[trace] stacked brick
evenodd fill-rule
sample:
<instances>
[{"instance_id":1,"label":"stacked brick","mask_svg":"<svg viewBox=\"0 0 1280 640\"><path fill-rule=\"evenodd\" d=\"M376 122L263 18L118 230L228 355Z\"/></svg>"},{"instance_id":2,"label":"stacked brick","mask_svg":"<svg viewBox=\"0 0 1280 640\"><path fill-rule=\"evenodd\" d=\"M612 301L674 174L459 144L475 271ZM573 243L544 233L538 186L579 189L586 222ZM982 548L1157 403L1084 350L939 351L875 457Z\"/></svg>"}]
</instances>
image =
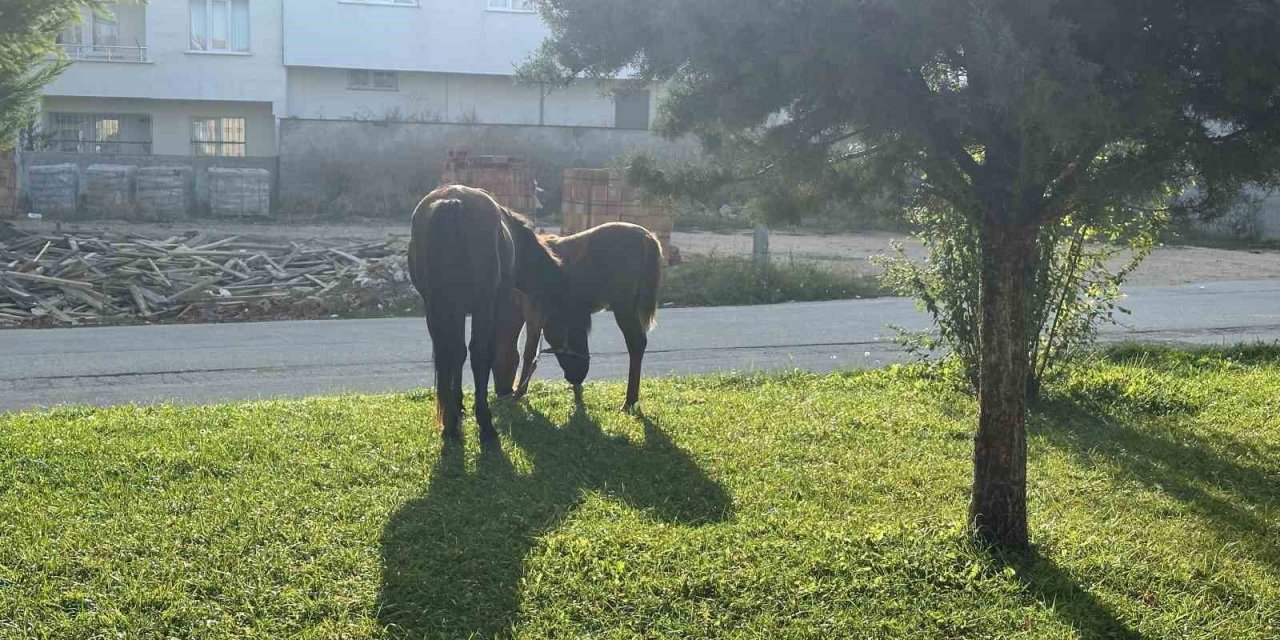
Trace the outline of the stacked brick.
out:
<instances>
[{"instance_id":1,"label":"stacked brick","mask_svg":"<svg viewBox=\"0 0 1280 640\"><path fill-rule=\"evenodd\" d=\"M669 255L675 255L670 246L671 235L674 227L675 213L672 203L668 200L644 197L638 189L629 184L621 171L602 169L566 169L564 176L563 207L563 233L568 234L574 233L612 221L628 222L645 227L656 235Z\"/></svg>"},{"instance_id":2,"label":"stacked brick","mask_svg":"<svg viewBox=\"0 0 1280 640\"><path fill-rule=\"evenodd\" d=\"M486 190L501 204L516 212L531 216L535 214L536 204L536 187L534 175L523 158L512 156L471 156L468 151L451 150L441 178L441 185L459 184Z\"/></svg>"}]
</instances>

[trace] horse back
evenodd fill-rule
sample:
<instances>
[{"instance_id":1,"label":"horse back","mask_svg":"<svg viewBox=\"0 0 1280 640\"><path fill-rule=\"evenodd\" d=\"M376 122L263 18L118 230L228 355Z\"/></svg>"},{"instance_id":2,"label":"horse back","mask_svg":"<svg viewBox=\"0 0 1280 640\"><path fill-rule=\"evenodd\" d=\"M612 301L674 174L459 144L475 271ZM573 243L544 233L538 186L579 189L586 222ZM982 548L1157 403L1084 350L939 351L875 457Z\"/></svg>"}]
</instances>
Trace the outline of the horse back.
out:
<instances>
[{"instance_id":1,"label":"horse back","mask_svg":"<svg viewBox=\"0 0 1280 640\"><path fill-rule=\"evenodd\" d=\"M487 193L477 189L455 185L435 189L421 201L413 214L409 256L410 275L415 287L428 303L464 307L464 314L491 303L499 290L511 285L514 267L514 246L503 209Z\"/></svg>"},{"instance_id":2,"label":"horse back","mask_svg":"<svg viewBox=\"0 0 1280 640\"><path fill-rule=\"evenodd\" d=\"M571 286L579 296L590 300L595 310L623 305L634 308L645 316L646 325L651 323L656 305L656 292L661 276L663 257L660 243L654 234L639 225L622 222L611 222L568 236L553 239L550 243L562 260Z\"/></svg>"}]
</instances>

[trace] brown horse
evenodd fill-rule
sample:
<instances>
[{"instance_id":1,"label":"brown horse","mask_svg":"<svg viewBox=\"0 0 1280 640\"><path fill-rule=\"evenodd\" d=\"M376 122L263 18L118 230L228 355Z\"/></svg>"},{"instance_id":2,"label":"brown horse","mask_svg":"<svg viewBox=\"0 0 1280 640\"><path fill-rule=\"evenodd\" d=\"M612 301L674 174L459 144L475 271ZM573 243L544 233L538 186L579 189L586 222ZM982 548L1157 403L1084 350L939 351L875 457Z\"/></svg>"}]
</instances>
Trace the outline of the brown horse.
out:
<instances>
[{"instance_id":1,"label":"brown horse","mask_svg":"<svg viewBox=\"0 0 1280 640\"><path fill-rule=\"evenodd\" d=\"M655 323L658 289L662 273L663 255L659 240L642 226L626 223L607 223L577 234L563 237L547 236L546 242L560 259L566 289L552 303L530 296L518 296L506 314L508 323L500 330L495 378L499 394L509 391L518 365L517 344L523 316L526 339L521 376L515 397L523 396L536 367L540 337L544 335L551 348L545 352L556 355L566 378L574 387L575 398L581 403L581 386L587 375L590 363L588 339L592 313L610 308L625 339L630 359L627 391L624 410L632 410L638 400L642 361L647 345L647 333Z\"/></svg>"},{"instance_id":2,"label":"brown horse","mask_svg":"<svg viewBox=\"0 0 1280 640\"><path fill-rule=\"evenodd\" d=\"M411 280L422 297L432 342L436 381L437 424L446 438L460 438L463 409L462 373L467 354L465 319L469 314L472 318L470 353L475 386L474 410L482 442L494 442L497 436L487 398L490 371L493 366L498 328L509 324L513 288L518 288L530 299L555 306L554 294L564 287L558 259L525 218L501 206L485 191L457 185L435 189L421 201L413 213L409 258Z\"/></svg>"}]
</instances>

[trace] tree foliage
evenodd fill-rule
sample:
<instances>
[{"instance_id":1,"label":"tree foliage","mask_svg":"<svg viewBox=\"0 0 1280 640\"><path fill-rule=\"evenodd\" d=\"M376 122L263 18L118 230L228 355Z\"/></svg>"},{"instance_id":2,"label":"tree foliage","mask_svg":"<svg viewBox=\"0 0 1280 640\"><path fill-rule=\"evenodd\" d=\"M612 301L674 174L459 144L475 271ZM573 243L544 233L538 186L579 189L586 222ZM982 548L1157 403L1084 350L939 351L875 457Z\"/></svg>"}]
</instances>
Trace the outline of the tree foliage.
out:
<instances>
[{"instance_id":1,"label":"tree foliage","mask_svg":"<svg viewBox=\"0 0 1280 640\"><path fill-rule=\"evenodd\" d=\"M1211 211L1230 201L1245 183L1275 183L1280 176L1280 49L1273 44L1280 27L1280 4L1266 0L655 0L541 0L542 14L553 30L541 53L567 76L612 77L626 71L642 81L666 83L660 127L668 134L695 133L710 151L753 149L758 174L771 176L802 194L824 190L859 195L894 188L905 205L953 211L959 223L952 238L975 256L979 289L973 308L979 323L979 413L969 522L981 539L1012 545L1026 544L1026 382L1031 373L1028 327L1036 293L1040 229L1068 219L1079 225L1130 215L1193 185L1199 195L1182 205Z\"/></svg>"},{"instance_id":2,"label":"tree foliage","mask_svg":"<svg viewBox=\"0 0 1280 640\"><path fill-rule=\"evenodd\" d=\"M86 7L96 8L100 6L99 0L0 0L0 148L8 148L14 144L18 135L33 119L42 88L65 69L67 60L58 54L57 35L80 16L81 10Z\"/></svg>"}]
</instances>

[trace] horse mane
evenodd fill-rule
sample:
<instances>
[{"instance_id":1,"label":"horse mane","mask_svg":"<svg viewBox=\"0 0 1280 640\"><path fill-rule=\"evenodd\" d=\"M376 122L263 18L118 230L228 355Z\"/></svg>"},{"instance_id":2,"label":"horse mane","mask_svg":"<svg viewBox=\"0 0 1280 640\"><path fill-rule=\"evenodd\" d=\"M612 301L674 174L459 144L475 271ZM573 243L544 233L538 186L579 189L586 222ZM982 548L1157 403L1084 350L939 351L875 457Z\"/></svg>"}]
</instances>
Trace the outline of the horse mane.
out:
<instances>
[{"instance_id":1,"label":"horse mane","mask_svg":"<svg viewBox=\"0 0 1280 640\"><path fill-rule=\"evenodd\" d=\"M547 298L563 289L564 281L561 259L548 244L546 237L538 233L532 221L523 215L502 206L503 212L510 222L509 229L517 246L518 263L516 270L516 288L529 293L536 298Z\"/></svg>"}]
</instances>

